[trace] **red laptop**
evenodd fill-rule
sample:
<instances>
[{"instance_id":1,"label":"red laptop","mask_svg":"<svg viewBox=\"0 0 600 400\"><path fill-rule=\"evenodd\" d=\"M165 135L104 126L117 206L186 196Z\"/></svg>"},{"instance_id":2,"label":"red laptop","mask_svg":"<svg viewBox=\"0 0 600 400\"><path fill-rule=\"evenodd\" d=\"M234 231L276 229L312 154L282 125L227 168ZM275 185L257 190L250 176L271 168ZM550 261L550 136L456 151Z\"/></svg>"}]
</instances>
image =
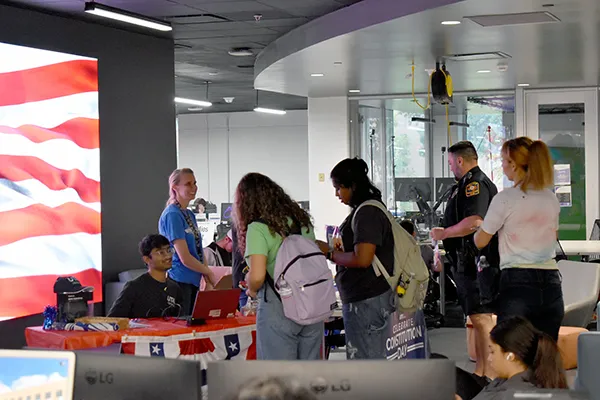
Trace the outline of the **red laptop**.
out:
<instances>
[{"instance_id":1,"label":"red laptop","mask_svg":"<svg viewBox=\"0 0 600 400\"><path fill-rule=\"evenodd\" d=\"M205 324L206 320L229 318L234 317L238 306L241 289L227 289L225 290L198 291L191 317L187 321L188 326Z\"/></svg>"}]
</instances>

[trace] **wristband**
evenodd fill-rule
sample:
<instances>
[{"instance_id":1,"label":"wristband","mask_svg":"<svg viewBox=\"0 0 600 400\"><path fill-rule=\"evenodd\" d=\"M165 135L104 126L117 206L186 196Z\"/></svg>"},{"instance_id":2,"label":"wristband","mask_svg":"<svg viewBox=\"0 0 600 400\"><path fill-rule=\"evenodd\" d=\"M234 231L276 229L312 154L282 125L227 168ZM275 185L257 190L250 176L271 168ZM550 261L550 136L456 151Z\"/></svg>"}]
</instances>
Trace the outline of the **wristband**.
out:
<instances>
[{"instance_id":1,"label":"wristband","mask_svg":"<svg viewBox=\"0 0 600 400\"><path fill-rule=\"evenodd\" d=\"M326 259L330 261L333 261L333 251L328 251L326 254Z\"/></svg>"}]
</instances>

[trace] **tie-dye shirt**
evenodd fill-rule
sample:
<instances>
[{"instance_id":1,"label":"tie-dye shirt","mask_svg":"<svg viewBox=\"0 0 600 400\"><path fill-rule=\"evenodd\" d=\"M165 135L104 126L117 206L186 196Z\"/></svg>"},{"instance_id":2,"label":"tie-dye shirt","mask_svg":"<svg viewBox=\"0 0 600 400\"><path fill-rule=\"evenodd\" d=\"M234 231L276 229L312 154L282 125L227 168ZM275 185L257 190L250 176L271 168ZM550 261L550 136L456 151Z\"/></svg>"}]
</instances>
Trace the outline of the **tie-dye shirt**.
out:
<instances>
[{"instance_id":1,"label":"tie-dye shirt","mask_svg":"<svg viewBox=\"0 0 600 400\"><path fill-rule=\"evenodd\" d=\"M529 189L526 194L519 187L505 189L493 198L481 228L488 234L494 234L498 231L501 269L508 268L527 268L556 269L555 254L560 206L555 194L550 190L533 191Z\"/></svg>"}]
</instances>

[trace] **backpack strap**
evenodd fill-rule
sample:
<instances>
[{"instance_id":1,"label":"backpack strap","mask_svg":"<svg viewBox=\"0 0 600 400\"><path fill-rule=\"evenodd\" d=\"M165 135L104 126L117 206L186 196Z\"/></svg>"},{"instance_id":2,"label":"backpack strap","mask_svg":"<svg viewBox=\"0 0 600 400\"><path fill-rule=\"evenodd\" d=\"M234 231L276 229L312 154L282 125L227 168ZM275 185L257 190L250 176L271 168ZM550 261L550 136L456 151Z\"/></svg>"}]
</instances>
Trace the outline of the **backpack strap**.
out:
<instances>
[{"instance_id":1,"label":"backpack strap","mask_svg":"<svg viewBox=\"0 0 600 400\"><path fill-rule=\"evenodd\" d=\"M383 204L378 201L374 200L369 200L362 203L356 210L352 218L351 227L353 227L356 215L360 209L366 206L372 206L376 207L382 211L389 219L388 211ZM383 275L387 281L390 277L390 276L387 270L375 254L372 262L372 266L377 277Z\"/></svg>"}]
</instances>

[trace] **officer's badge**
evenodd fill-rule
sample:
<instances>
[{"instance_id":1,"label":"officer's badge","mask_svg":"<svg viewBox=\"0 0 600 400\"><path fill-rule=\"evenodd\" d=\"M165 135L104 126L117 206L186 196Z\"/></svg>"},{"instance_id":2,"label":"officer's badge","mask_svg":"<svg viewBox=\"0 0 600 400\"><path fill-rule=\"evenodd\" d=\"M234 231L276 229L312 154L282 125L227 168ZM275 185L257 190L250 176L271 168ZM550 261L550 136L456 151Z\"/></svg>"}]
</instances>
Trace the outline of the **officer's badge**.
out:
<instances>
[{"instance_id":1,"label":"officer's badge","mask_svg":"<svg viewBox=\"0 0 600 400\"><path fill-rule=\"evenodd\" d=\"M470 197L478 195L480 192L479 183L477 182L472 182L466 186L466 192L465 190L466 197Z\"/></svg>"}]
</instances>

